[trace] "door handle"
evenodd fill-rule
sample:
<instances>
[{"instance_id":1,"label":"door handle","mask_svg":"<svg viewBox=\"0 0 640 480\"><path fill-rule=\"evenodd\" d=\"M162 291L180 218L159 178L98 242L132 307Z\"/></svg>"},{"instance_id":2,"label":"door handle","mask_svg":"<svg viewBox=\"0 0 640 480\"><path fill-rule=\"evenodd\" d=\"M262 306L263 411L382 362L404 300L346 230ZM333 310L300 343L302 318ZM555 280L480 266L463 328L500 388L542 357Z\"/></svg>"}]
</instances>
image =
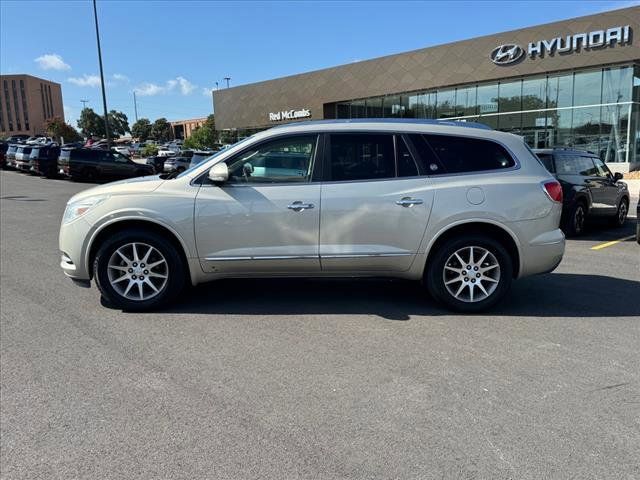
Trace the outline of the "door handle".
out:
<instances>
[{"instance_id":1,"label":"door handle","mask_svg":"<svg viewBox=\"0 0 640 480\"><path fill-rule=\"evenodd\" d=\"M312 209L314 208L314 204L310 203L304 203L300 201L296 201L286 207L289 209L298 212L302 211L306 209Z\"/></svg>"},{"instance_id":2,"label":"door handle","mask_svg":"<svg viewBox=\"0 0 640 480\"><path fill-rule=\"evenodd\" d=\"M422 199L414 199L410 197L405 197L400 200L397 200L395 203L400 206L406 207L410 207L414 205L420 205L424 203Z\"/></svg>"}]
</instances>

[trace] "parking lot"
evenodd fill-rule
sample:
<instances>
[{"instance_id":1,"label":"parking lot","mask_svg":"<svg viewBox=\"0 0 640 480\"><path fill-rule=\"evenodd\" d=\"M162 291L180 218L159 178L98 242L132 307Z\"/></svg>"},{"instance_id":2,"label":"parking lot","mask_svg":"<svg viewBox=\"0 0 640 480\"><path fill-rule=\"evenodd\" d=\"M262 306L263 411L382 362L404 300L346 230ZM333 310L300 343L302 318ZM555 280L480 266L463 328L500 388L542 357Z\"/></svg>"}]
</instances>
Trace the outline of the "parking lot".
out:
<instances>
[{"instance_id":1,"label":"parking lot","mask_svg":"<svg viewBox=\"0 0 640 480\"><path fill-rule=\"evenodd\" d=\"M59 180L47 180L4 170L1 174L1 450L2 478L227 478L231 479L456 478L599 478L640 478L640 246L630 237L635 231L635 217L615 231L595 226L584 237L568 241L565 259L554 273L517 281L506 301L488 315L456 316L433 303L418 285L402 281L232 280L200 286L187 292L181 302L158 314L129 314L102 306L97 290L76 288L60 271L56 236L67 198L90 185Z\"/></svg>"}]
</instances>

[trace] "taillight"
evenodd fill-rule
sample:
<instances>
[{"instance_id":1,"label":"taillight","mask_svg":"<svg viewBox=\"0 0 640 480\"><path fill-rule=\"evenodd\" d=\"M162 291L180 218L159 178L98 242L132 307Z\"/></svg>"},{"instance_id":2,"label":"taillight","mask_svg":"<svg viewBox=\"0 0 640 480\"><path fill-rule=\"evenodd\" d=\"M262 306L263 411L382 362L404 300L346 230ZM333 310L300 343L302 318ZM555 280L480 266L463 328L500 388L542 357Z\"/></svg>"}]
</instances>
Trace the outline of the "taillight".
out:
<instances>
[{"instance_id":1,"label":"taillight","mask_svg":"<svg viewBox=\"0 0 640 480\"><path fill-rule=\"evenodd\" d=\"M563 193L561 185L558 181L552 180L554 181L548 181L543 183L542 185L545 192L550 199L555 202L562 203L563 199Z\"/></svg>"}]
</instances>

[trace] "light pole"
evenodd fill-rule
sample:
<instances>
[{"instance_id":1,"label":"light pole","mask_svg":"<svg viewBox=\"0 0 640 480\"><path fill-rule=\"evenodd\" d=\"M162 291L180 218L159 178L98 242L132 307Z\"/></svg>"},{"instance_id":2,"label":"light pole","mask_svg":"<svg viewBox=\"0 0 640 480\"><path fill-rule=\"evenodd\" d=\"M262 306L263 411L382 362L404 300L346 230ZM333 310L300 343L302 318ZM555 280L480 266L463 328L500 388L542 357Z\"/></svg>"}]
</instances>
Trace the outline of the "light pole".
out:
<instances>
[{"instance_id":1,"label":"light pole","mask_svg":"<svg viewBox=\"0 0 640 480\"><path fill-rule=\"evenodd\" d=\"M215 82L216 90L220 89L219 88L219 84L218 81Z\"/></svg>"},{"instance_id":2,"label":"light pole","mask_svg":"<svg viewBox=\"0 0 640 480\"><path fill-rule=\"evenodd\" d=\"M229 88L229 82L231 78L232 77L224 77L224 79L226 82L226 87Z\"/></svg>"},{"instance_id":3,"label":"light pole","mask_svg":"<svg viewBox=\"0 0 640 480\"><path fill-rule=\"evenodd\" d=\"M99 33L96 0L93 0L93 5L95 25L97 44L99 64L101 84L102 95L104 112L104 116L105 130L108 150L112 149L111 148L111 143L109 131L108 112L107 107L105 87L101 50Z\"/></svg>"},{"instance_id":4,"label":"light pole","mask_svg":"<svg viewBox=\"0 0 640 480\"><path fill-rule=\"evenodd\" d=\"M136 96L136 92L134 89L133 92L134 107L135 119L136 123L138 120L137 103Z\"/></svg>"}]
</instances>

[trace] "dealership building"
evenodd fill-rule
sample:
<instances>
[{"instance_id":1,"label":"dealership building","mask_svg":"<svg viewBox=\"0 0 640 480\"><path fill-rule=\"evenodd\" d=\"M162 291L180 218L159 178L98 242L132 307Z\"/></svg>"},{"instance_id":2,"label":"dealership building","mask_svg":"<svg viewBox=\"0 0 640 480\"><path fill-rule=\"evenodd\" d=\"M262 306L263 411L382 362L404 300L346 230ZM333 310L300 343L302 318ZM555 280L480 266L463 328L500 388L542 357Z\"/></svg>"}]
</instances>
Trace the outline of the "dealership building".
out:
<instances>
[{"instance_id":1,"label":"dealership building","mask_svg":"<svg viewBox=\"0 0 640 480\"><path fill-rule=\"evenodd\" d=\"M231 132L239 138L282 123L322 119L389 118L443 119L480 122L496 129L521 135L532 148L571 147L597 152L616 172L640 169L640 38L640 7L633 7L446 44L286 77L214 91L214 105L217 128Z\"/></svg>"}]
</instances>

